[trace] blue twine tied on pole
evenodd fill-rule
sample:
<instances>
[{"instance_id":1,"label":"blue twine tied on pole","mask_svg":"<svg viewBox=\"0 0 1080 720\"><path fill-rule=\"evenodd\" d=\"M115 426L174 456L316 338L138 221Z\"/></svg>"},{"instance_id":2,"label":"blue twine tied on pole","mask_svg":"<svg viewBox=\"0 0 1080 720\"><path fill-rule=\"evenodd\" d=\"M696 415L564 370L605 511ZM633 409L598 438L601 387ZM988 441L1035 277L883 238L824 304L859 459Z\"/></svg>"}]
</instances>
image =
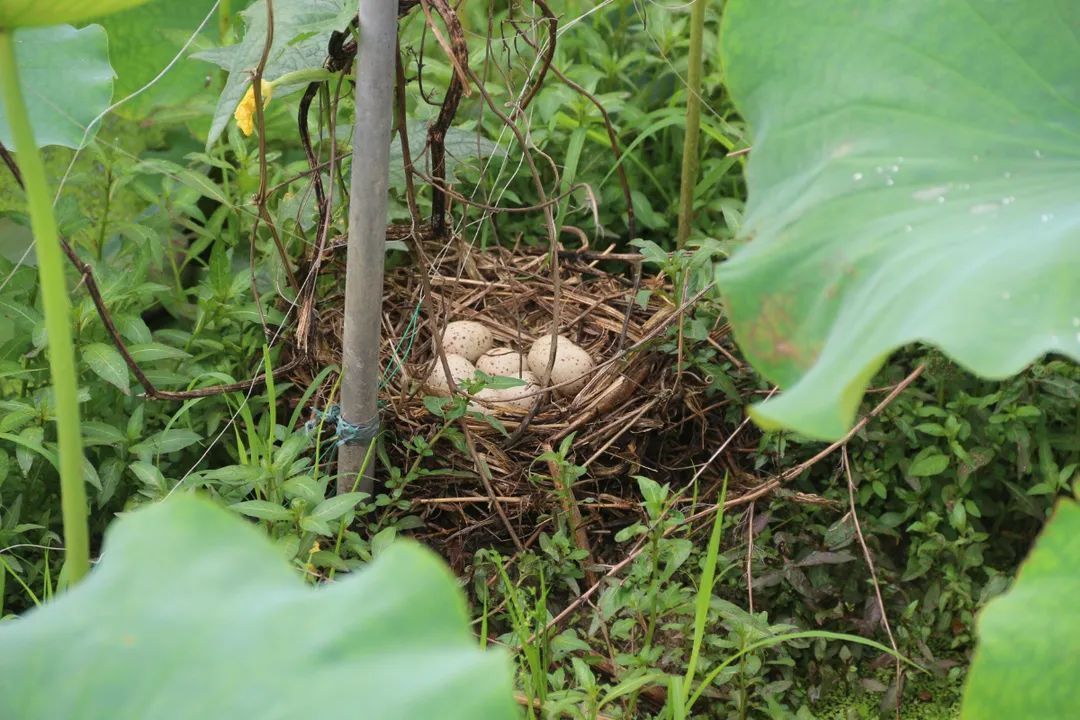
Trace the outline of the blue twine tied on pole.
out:
<instances>
[{"instance_id":1,"label":"blue twine tied on pole","mask_svg":"<svg viewBox=\"0 0 1080 720\"><path fill-rule=\"evenodd\" d=\"M380 431L380 420L377 414L369 420L363 423L355 424L343 419L339 405L334 405L324 411L316 408L311 409L313 417L306 423L305 427L308 433L316 432L321 423L333 423L335 427L335 435L337 439L335 443L337 447L367 443L374 439Z\"/></svg>"}]
</instances>

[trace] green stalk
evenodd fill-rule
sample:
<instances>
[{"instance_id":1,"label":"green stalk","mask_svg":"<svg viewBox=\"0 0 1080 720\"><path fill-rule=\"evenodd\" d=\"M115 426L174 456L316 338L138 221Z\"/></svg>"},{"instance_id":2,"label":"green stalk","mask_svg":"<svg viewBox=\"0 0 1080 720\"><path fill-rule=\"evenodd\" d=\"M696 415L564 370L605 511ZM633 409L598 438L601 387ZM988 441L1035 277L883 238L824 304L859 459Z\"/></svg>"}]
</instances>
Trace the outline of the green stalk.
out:
<instances>
[{"instance_id":1,"label":"green stalk","mask_svg":"<svg viewBox=\"0 0 1080 720\"><path fill-rule=\"evenodd\" d=\"M694 0L691 12L687 80L688 93L680 184L680 196L677 237L677 248L682 249L690 235L693 216L694 189L696 185L699 166L698 147L700 128L701 99L700 94L703 65L703 33L707 0Z\"/></svg>"},{"instance_id":2,"label":"green stalk","mask_svg":"<svg viewBox=\"0 0 1080 720\"><path fill-rule=\"evenodd\" d=\"M55 398L62 508L68 584L74 584L86 575L89 569L89 547L86 496L83 473L83 456L77 395L76 368L70 323L71 314L58 235L43 163L34 138L19 84L12 29L0 29L0 81L17 157L24 181L37 257L48 341L48 354Z\"/></svg>"}]
</instances>

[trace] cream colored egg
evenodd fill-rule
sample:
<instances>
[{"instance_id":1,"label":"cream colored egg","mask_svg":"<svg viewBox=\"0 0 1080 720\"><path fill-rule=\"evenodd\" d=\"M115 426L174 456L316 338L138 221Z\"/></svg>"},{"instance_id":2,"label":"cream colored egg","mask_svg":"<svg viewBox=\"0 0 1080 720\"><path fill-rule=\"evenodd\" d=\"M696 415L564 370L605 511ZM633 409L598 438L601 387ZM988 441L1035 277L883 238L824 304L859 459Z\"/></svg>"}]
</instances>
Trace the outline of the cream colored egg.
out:
<instances>
[{"instance_id":1,"label":"cream colored egg","mask_svg":"<svg viewBox=\"0 0 1080 720\"><path fill-rule=\"evenodd\" d=\"M448 354L455 354L466 358L470 363L474 363L494 345L494 338L490 330L480 322L472 321L457 321L447 324L442 339L443 351Z\"/></svg>"},{"instance_id":2,"label":"cream colored egg","mask_svg":"<svg viewBox=\"0 0 1080 720\"><path fill-rule=\"evenodd\" d=\"M547 367L552 336L545 334L533 343L528 354L528 363L529 369L539 377L542 377ZM563 335L559 335L557 347L557 353L563 352L565 348L572 346L577 347L570 339Z\"/></svg>"},{"instance_id":3,"label":"cream colored egg","mask_svg":"<svg viewBox=\"0 0 1080 720\"><path fill-rule=\"evenodd\" d=\"M504 405L508 405L522 411L529 411L537 399L540 386L537 376L529 370L523 370L520 377L525 383L524 385L499 390L499 402Z\"/></svg>"},{"instance_id":4,"label":"cream colored egg","mask_svg":"<svg viewBox=\"0 0 1080 720\"><path fill-rule=\"evenodd\" d=\"M497 347L488 351L476 361L476 366L478 370L493 376L521 377L522 371L528 372L529 367L526 356L511 349L502 347Z\"/></svg>"},{"instance_id":5,"label":"cream colored egg","mask_svg":"<svg viewBox=\"0 0 1080 720\"><path fill-rule=\"evenodd\" d=\"M476 370L475 366L466 358L460 355L447 353L446 359L450 372L455 384L459 384L474 377ZM428 389L439 395L450 396L450 387L442 362L437 359L425 384Z\"/></svg>"},{"instance_id":6,"label":"cream colored egg","mask_svg":"<svg viewBox=\"0 0 1080 720\"><path fill-rule=\"evenodd\" d=\"M468 410L483 413L490 413L495 406L504 403L501 391L491 388L483 388L472 396L468 405Z\"/></svg>"},{"instance_id":7,"label":"cream colored egg","mask_svg":"<svg viewBox=\"0 0 1080 720\"><path fill-rule=\"evenodd\" d=\"M583 388L588 380L588 373L595 367L595 363L585 350L575 345L570 345L564 349L560 343L554 365L551 374L551 383L559 394L568 397L573 397Z\"/></svg>"}]
</instances>

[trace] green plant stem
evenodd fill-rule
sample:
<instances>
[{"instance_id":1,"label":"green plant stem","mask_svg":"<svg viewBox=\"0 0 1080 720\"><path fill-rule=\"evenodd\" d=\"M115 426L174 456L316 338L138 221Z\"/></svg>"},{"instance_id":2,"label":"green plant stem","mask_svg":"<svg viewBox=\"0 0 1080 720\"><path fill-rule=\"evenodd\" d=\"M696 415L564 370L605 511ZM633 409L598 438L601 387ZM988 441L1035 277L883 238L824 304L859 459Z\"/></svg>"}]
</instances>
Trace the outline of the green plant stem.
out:
<instances>
[{"instance_id":1,"label":"green plant stem","mask_svg":"<svg viewBox=\"0 0 1080 720\"><path fill-rule=\"evenodd\" d=\"M18 80L13 34L10 29L0 29L0 81L3 85L3 97L26 192L37 257L48 342L48 354L55 398L62 513L68 582L74 584L86 575L89 569L89 547L86 496L83 473L83 456L77 395L76 368L70 323L71 316L60 245L43 163L35 141Z\"/></svg>"},{"instance_id":2,"label":"green plant stem","mask_svg":"<svg viewBox=\"0 0 1080 720\"><path fill-rule=\"evenodd\" d=\"M677 238L677 248L682 249L690 235L693 217L694 192L699 168L698 149L700 126L701 99L700 94L703 65L703 33L707 0L694 0L691 11L690 26L690 42L688 56L687 87L688 95L686 108L685 131L681 171L679 208Z\"/></svg>"}]
</instances>

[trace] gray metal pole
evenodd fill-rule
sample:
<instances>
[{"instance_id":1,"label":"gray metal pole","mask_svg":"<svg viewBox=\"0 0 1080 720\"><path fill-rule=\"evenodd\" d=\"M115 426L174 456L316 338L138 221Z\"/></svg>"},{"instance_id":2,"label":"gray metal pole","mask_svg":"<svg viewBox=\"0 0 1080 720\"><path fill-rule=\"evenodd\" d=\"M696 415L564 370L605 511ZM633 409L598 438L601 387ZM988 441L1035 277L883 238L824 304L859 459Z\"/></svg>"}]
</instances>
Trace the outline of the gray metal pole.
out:
<instances>
[{"instance_id":1,"label":"gray metal pole","mask_svg":"<svg viewBox=\"0 0 1080 720\"><path fill-rule=\"evenodd\" d=\"M377 399L380 371L379 347L387 214L389 155L392 123L398 3L392 0L359 0L359 38L356 60L356 105L351 177L340 406L343 421L362 428L370 427L378 412ZM357 477L371 441L360 440L342 445L339 455L337 489L340 494L355 488L371 493L374 483L372 462L357 485Z\"/></svg>"}]
</instances>

